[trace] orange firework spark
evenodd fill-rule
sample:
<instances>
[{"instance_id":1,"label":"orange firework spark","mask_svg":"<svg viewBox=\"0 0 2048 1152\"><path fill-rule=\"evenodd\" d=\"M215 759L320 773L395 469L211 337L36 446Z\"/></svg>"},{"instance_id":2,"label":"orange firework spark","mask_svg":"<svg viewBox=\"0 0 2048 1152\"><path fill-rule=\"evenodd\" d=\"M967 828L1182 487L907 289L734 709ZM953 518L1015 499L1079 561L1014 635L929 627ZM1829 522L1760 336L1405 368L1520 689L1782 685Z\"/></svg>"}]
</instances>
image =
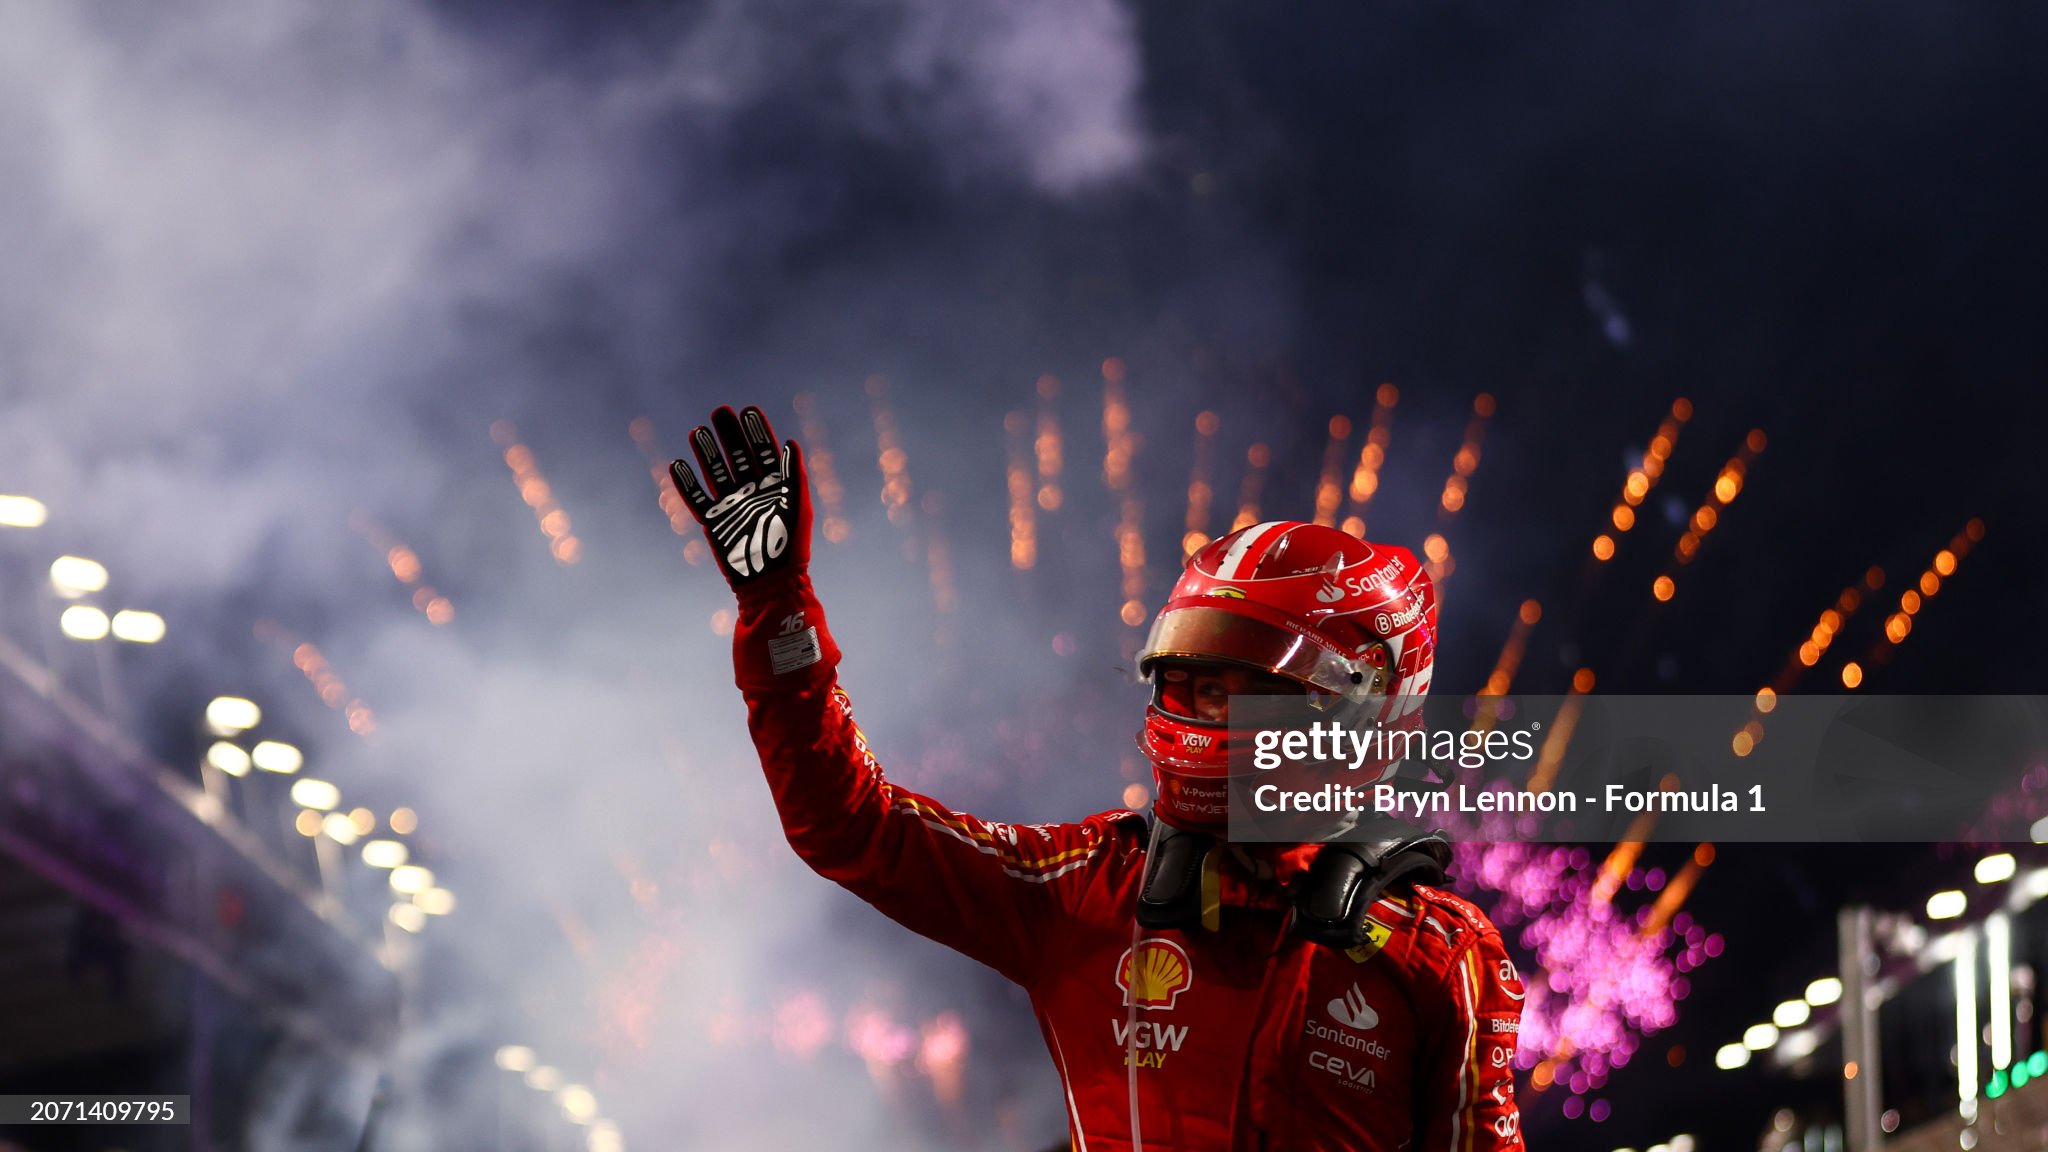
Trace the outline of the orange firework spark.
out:
<instances>
[{"instance_id":1,"label":"orange firework spark","mask_svg":"<svg viewBox=\"0 0 2048 1152\"><path fill-rule=\"evenodd\" d=\"M1037 469L1037 503L1042 510L1049 512L1057 510L1063 501L1059 481L1062 465L1062 441L1054 403L1059 391L1059 382L1054 376L1042 375L1037 382L1036 390L1040 399L1037 434L1034 444Z\"/></svg>"},{"instance_id":2,"label":"orange firework spark","mask_svg":"<svg viewBox=\"0 0 2048 1152\"><path fill-rule=\"evenodd\" d=\"M1207 530L1213 498L1212 478L1215 437L1220 427L1220 420L1213 411L1202 411L1196 418L1196 438L1191 476L1188 491L1188 503L1182 547L1183 559L1191 557L1211 540Z\"/></svg>"},{"instance_id":3,"label":"orange firework spark","mask_svg":"<svg viewBox=\"0 0 2048 1152\"><path fill-rule=\"evenodd\" d=\"M1614 531L1612 537L1604 532L1595 537L1591 550L1597 561L1605 562L1615 555L1618 537L1630 531L1636 522L1636 509L1660 480L1667 462L1676 445L1680 430L1693 414L1693 407L1685 397L1675 400L1648 447L1639 466L1628 474L1621 496L1610 515Z\"/></svg>"},{"instance_id":4,"label":"orange firework spark","mask_svg":"<svg viewBox=\"0 0 2048 1152\"><path fill-rule=\"evenodd\" d=\"M1456 565L1446 538L1441 534L1432 533L1425 538L1424 547L1425 571L1436 581L1440 583L1455 571Z\"/></svg>"},{"instance_id":5,"label":"orange firework spark","mask_svg":"<svg viewBox=\"0 0 2048 1152\"><path fill-rule=\"evenodd\" d=\"M670 478L669 459L658 452L654 427L649 417L641 416L631 421L628 430L630 437L648 459L652 478L656 488L658 505L667 518L673 532L684 539L683 555L687 564L700 565L709 557L708 547L704 543L700 532L696 531L694 518L685 505Z\"/></svg>"},{"instance_id":6,"label":"orange firework spark","mask_svg":"<svg viewBox=\"0 0 2048 1152\"><path fill-rule=\"evenodd\" d=\"M1493 670L1486 683L1483 694L1491 696L1505 696L1525 654L1532 628L1540 620L1542 612L1539 602L1528 598L1520 607L1516 621Z\"/></svg>"},{"instance_id":7,"label":"orange firework spark","mask_svg":"<svg viewBox=\"0 0 2048 1152\"><path fill-rule=\"evenodd\" d=\"M573 565L581 558L581 541L573 534L570 518L554 498L552 490L539 470L531 450L519 441L516 430L510 422L502 419L493 422L489 430L493 440L505 448L504 459L514 478L523 501L532 509L543 532L550 542L550 553L559 565Z\"/></svg>"},{"instance_id":8,"label":"orange firework spark","mask_svg":"<svg viewBox=\"0 0 2048 1152\"><path fill-rule=\"evenodd\" d=\"M1364 511L1377 491L1379 470L1383 466L1390 437L1392 416L1399 397L1399 389L1391 383L1384 383L1377 389L1375 407L1369 431L1350 484L1348 513L1342 525L1344 531L1358 538L1363 538L1366 530Z\"/></svg>"},{"instance_id":9,"label":"orange firework spark","mask_svg":"<svg viewBox=\"0 0 2048 1152\"><path fill-rule=\"evenodd\" d=\"M1901 592L1897 610L1886 619L1883 639L1873 644L1863 663L1850 662L1844 666L1842 676L1844 686L1853 689L1859 686L1867 670L1882 667L1913 629L1916 618L1927 602L1939 593L1948 579L1957 571L1960 561L1985 534L1985 525L1981 518L1972 518L1931 560L1916 582Z\"/></svg>"},{"instance_id":10,"label":"orange firework spark","mask_svg":"<svg viewBox=\"0 0 2048 1152\"><path fill-rule=\"evenodd\" d=\"M1259 523L1260 501L1266 471L1272 457L1269 447L1263 443L1254 443L1247 451L1247 470L1241 483L1238 511L1232 523L1232 530L1236 531Z\"/></svg>"},{"instance_id":11,"label":"orange firework spark","mask_svg":"<svg viewBox=\"0 0 2048 1152\"><path fill-rule=\"evenodd\" d=\"M1328 439L1316 493L1313 523L1326 527L1335 525L1337 513L1343 498L1342 471L1346 445L1351 429L1351 421L1341 414L1332 417L1328 424Z\"/></svg>"},{"instance_id":12,"label":"orange firework spark","mask_svg":"<svg viewBox=\"0 0 2048 1152\"><path fill-rule=\"evenodd\" d=\"M1446 481L1440 500L1441 516L1447 521L1456 515L1464 505L1471 477L1479 464L1481 447L1487 423L1495 410L1495 400L1489 393L1480 393L1475 399L1463 442L1454 459L1452 472Z\"/></svg>"},{"instance_id":13,"label":"orange firework spark","mask_svg":"<svg viewBox=\"0 0 2048 1152\"><path fill-rule=\"evenodd\" d=\"M1690 519L1675 548L1674 557L1677 566L1687 565L1696 557L1705 538L1720 522L1721 512L1735 500L1742 490L1748 466L1766 447L1767 439L1762 429L1753 429L1747 435L1741 447L1719 472L1705 499ZM1670 601L1675 594L1675 578L1668 572L1654 579L1652 590L1654 598L1660 601ZM1617 526L1620 521L1617 505Z\"/></svg>"},{"instance_id":14,"label":"orange firework spark","mask_svg":"<svg viewBox=\"0 0 2048 1152\"><path fill-rule=\"evenodd\" d=\"M794 399L794 407L799 417L805 471L823 514L821 531L825 540L832 543L844 542L850 534L850 525L844 514L844 489L836 475L836 469L823 422L814 399L809 393L799 393Z\"/></svg>"},{"instance_id":15,"label":"orange firework spark","mask_svg":"<svg viewBox=\"0 0 2048 1152\"><path fill-rule=\"evenodd\" d=\"M1135 628L1145 620L1143 600L1145 552L1141 529L1142 503L1131 481L1131 464L1140 442L1130 428L1130 411L1124 388L1126 369L1122 360L1113 356L1103 361L1104 395L1103 427L1105 439L1104 482L1119 499L1119 520L1116 532L1124 600L1119 614L1124 623Z\"/></svg>"},{"instance_id":16,"label":"orange firework spark","mask_svg":"<svg viewBox=\"0 0 2048 1152\"><path fill-rule=\"evenodd\" d=\"M895 422L886 402L887 383L880 375L871 375L864 386L870 398L877 439L878 462L883 478L881 500L892 523L903 524L909 521L912 486L907 466L907 454L902 447Z\"/></svg>"},{"instance_id":17,"label":"orange firework spark","mask_svg":"<svg viewBox=\"0 0 2048 1152\"><path fill-rule=\"evenodd\" d=\"M417 555L412 549L397 541L365 514L358 512L350 517L350 527L371 542L383 555L387 565L397 580L412 591L411 602L434 625L444 625L453 620L454 612L452 601L422 580L422 565Z\"/></svg>"},{"instance_id":18,"label":"orange firework spark","mask_svg":"<svg viewBox=\"0 0 2048 1152\"><path fill-rule=\"evenodd\" d=\"M313 686L324 704L342 713L350 730L360 736L371 736L376 730L375 714L361 699L352 697L347 687L333 671L324 654L313 643L301 640L277 623L266 619L257 622L253 630L258 639L290 650L293 664Z\"/></svg>"},{"instance_id":19,"label":"orange firework spark","mask_svg":"<svg viewBox=\"0 0 2048 1152\"><path fill-rule=\"evenodd\" d=\"M1010 501L1011 560L1013 567L1019 570L1028 570L1034 567L1036 559L1035 504L1033 497L1033 482L1024 435L1028 429L1028 419L1023 411L1013 411L1006 416L1004 424L1008 442L1007 484Z\"/></svg>"}]
</instances>

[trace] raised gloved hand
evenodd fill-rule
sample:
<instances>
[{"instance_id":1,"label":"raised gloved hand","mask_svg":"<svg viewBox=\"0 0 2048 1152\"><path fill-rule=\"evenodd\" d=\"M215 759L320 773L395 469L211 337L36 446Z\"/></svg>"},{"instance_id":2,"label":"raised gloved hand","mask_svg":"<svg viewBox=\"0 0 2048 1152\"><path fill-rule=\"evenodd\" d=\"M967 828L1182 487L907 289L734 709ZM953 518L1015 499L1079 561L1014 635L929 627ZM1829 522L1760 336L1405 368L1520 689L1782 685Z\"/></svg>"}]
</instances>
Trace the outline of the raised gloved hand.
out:
<instances>
[{"instance_id":1,"label":"raised gloved hand","mask_svg":"<svg viewBox=\"0 0 2048 1152\"><path fill-rule=\"evenodd\" d=\"M736 590L773 575L803 572L808 566L812 519L800 450L793 440L778 447L768 420L757 407L749 406L736 415L727 405L712 413L710 427L699 426L691 433L691 444L705 482L680 458L671 463L671 475L683 499L707 532L712 550L730 585Z\"/></svg>"}]
</instances>

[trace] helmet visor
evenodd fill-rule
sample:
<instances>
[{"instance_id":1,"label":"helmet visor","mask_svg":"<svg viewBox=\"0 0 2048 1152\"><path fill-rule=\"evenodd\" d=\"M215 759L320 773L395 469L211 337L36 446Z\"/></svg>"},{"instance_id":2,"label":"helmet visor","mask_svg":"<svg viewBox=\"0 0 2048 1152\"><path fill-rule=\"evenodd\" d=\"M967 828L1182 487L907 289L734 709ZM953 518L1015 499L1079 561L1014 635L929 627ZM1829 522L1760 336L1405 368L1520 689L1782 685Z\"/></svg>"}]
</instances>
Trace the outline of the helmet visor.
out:
<instances>
[{"instance_id":1,"label":"helmet visor","mask_svg":"<svg viewBox=\"0 0 2048 1152\"><path fill-rule=\"evenodd\" d=\"M1329 694L1356 699L1379 688L1379 678L1366 679L1352 662L1301 633L1236 612L1207 606L1190 606L1163 613L1156 619L1139 657L1140 669L1148 669L1154 660L1171 659L1227 662L1279 675Z\"/></svg>"}]
</instances>

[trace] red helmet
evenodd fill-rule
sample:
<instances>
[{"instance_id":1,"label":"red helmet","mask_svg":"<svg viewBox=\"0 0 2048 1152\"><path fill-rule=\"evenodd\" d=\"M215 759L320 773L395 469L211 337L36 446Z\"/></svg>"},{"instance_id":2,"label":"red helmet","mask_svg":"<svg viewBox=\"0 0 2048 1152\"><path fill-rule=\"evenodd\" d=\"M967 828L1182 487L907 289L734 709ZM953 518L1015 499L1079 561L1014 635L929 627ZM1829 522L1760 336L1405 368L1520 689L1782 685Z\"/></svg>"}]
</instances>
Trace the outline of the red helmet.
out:
<instances>
[{"instance_id":1,"label":"red helmet","mask_svg":"<svg viewBox=\"0 0 2048 1152\"><path fill-rule=\"evenodd\" d=\"M1220 669L1251 673L1270 692L1275 686L1304 692L1319 711L1342 710L1364 722L1394 723L1413 717L1431 682L1438 607L1432 581L1412 552L1402 548L1368 543L1332 527L1276 520L1241 529L1211 543L1193 557L1156 619L1138 658L1139 673L1152 680L1155 690L1138 743L1153 765L1159 818L1187 830L1220 832L1227 823L1230 732L1225 722L1205 716L1184 688L1192 672ZM1231 691L1261 691L1257 684Z\"/></svg>"}]
</instances>

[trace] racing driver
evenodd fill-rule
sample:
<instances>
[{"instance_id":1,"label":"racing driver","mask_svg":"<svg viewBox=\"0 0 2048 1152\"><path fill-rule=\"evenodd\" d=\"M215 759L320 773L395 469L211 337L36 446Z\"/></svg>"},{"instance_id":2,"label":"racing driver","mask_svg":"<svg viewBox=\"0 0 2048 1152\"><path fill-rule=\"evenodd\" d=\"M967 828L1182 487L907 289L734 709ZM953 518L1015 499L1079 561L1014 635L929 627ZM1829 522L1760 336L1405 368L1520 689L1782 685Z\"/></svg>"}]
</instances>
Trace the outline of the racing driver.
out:
<instances>
[{"instance_id":1,"label":"racing driver","mask_svg":"<svg viewBox=\"0 0 2048 1152\"><path fill-rule=\"evenodd\" d=\"M1520 1148L1512 1069L1524 988L1494 926L1471 904L1438 888L1449 853L1440 838L1238 845L1227 840L1228 697L1283 694L1332 713L1377 709L1428 691L1437 620L1434 587L1411 553L1309 523L1267 522L1231 533L1196 553L1154 623L1138 665L1154 688L1139 740L1154 769L1157 799L1149 816L1119 809L1067 824L1018 826L985 821L888 782L834 675L839 655L808 573L812 515L799 446L777 441L760 410L720 408L690 438L702 480L680 459L671 470L739 601L734 656L754 741L789 842L811 867L905 926L987 964L1026 989L1062 1083L1075 1152L1176 1149L1198 1152L1464 1152Z\"/></svg>"}]
</instances>

